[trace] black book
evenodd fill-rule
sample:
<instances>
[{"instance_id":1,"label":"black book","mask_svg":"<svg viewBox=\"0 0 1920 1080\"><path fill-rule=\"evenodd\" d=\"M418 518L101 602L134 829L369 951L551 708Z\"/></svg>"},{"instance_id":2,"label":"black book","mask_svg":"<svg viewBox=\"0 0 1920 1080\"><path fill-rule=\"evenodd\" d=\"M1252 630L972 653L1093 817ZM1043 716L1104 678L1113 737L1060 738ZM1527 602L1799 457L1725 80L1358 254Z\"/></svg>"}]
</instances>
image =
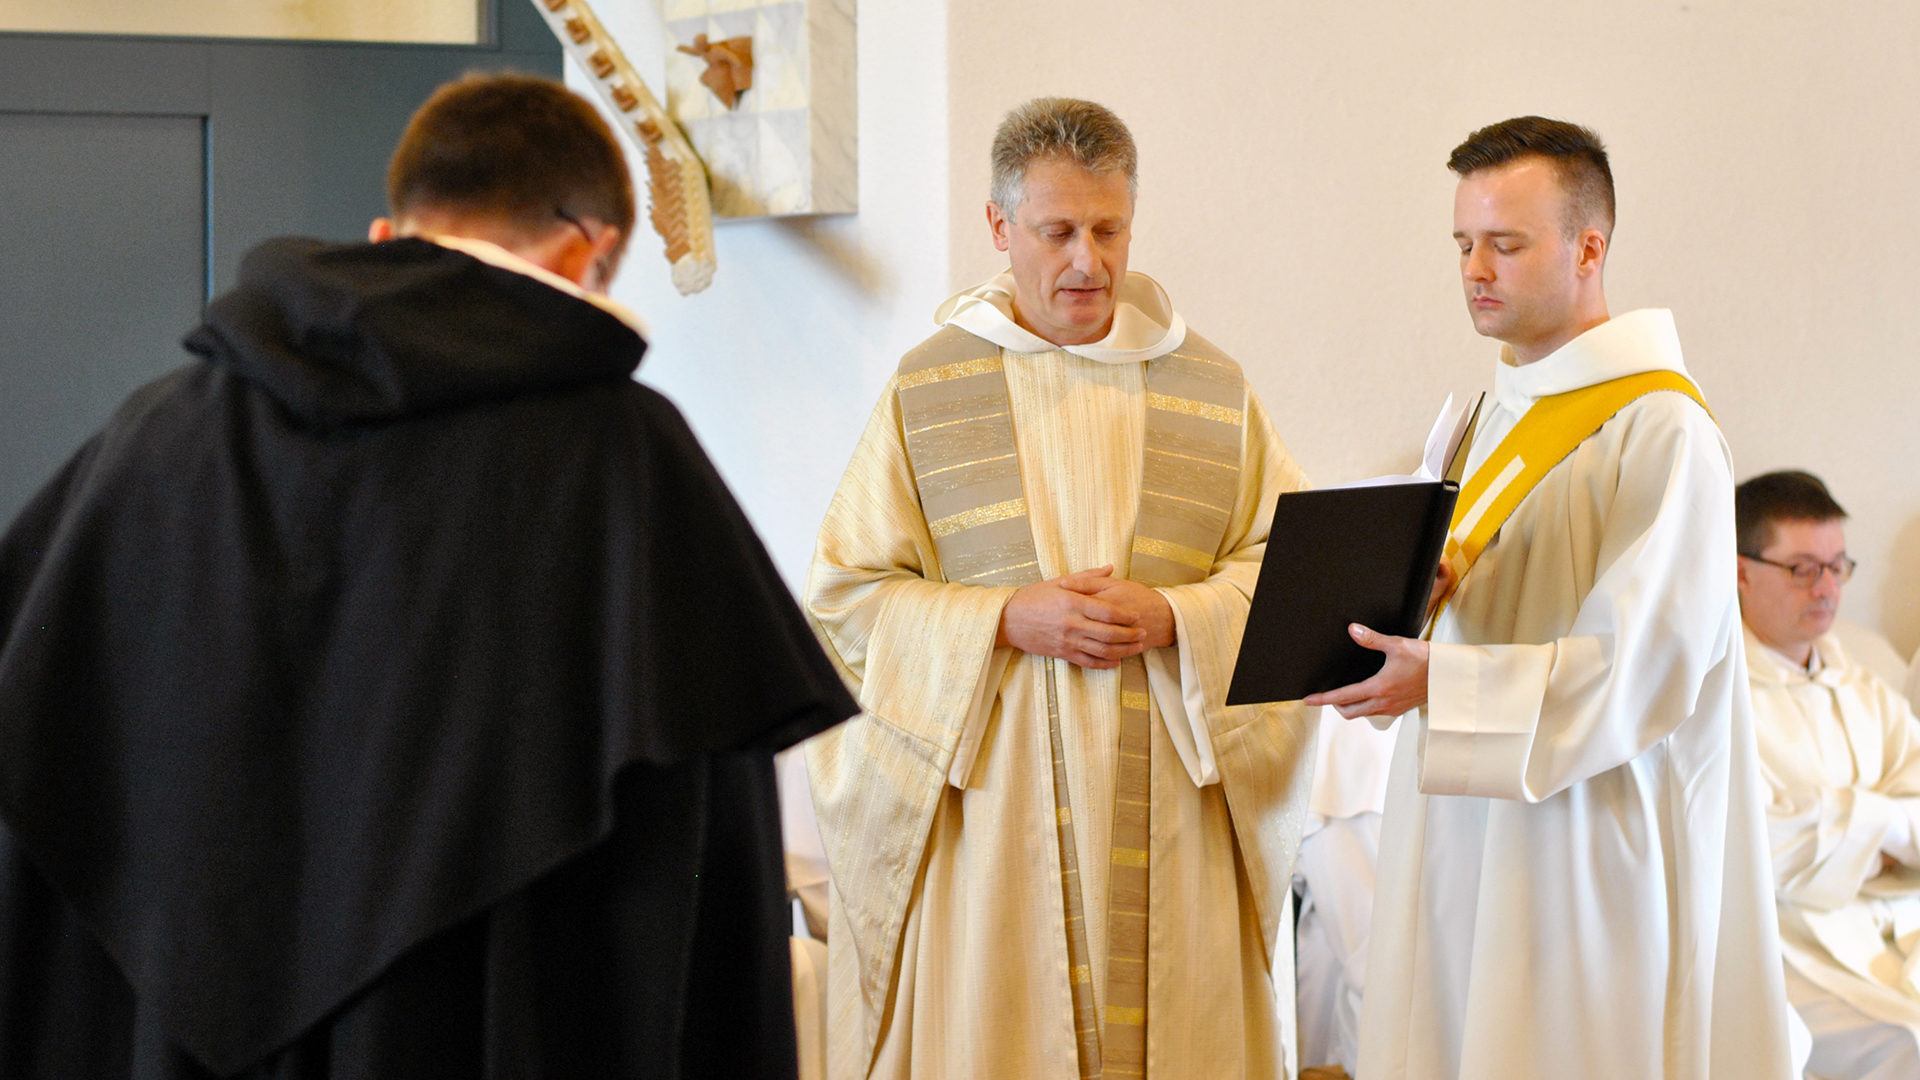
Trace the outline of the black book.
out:
<instances>
[{"instance_id":1,"label":"black book","mask_svg":"<svg viewBox=\"0 0 1920 1080\"><path fill-rule=\"evenodd\" d=\"M1420 635L1459 490L1458 477L1480 400L1455 414L1450 397L1428 441L1427 469L1445 479L1393 478L1361 485L1282 493L1277 500L1268 542L1226 702L1235 705L1294 700L1368 679L1383 667L1384 654L1354 644L1347 628L1355 622L1397 637Z\"/></svg>"},{"instance_id":2,"label":"black book","mask_svg":"<svg viewBox=\"0 0 1920 1080\"><path fill-rule=\"evenodd\" d=\"M1385 633L1409 637L1420 635L1459 486L1447 481L1411 481L1382 485L1287 492L1277 499L1270 536L1226 703L1232 705L1294 700L1361 681L1380 671L1385 656L1353 642L1347 628L1357 622Z\"/></svg>"}]
</instances>

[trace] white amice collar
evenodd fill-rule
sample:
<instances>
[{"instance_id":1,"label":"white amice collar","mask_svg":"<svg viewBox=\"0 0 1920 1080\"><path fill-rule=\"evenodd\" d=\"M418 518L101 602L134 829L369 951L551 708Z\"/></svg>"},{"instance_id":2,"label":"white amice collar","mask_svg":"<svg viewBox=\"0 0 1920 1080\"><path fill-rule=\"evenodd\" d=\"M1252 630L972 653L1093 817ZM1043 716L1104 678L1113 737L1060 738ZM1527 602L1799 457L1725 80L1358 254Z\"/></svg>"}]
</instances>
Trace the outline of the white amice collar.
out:
<instances>
[{"instance_id":1,"label":"white amice collar","mask_svg":"<svg viewBox=\"0 0 1920 1080\"><path fill-rule=\"evenodd\" d=\"M628 307L603 294L586 290L575 283L489 241L449 234L417 233L416 237L465 254L479 261L532 278L601 309L626 325L644 340L651 341L649 328L642 318Z\"/></svg>"},{"instance_id":2,"label":"white amice collar","mask_svg":"<svg viewBox=\"0 0 1920 1080\"><path fill-rule=\"evenodd\" d=\"M1499 403L1514 413L1523 413L1537 399L1630 375L1666 369L1692 379L1685 368L1671 311L1667 309L1638 309L1613 318L1590 329L1539 360L1525 366L1516 363L1510 346L1504 346L1494 376L1494 393Z\"/></svg>"},{"instance_id":3,"label":"white amice collar","mask_svg":"<svg viewBox=\"0 0 1920 1080\"><path fill-rule=\"evenodd\" d=\"M1058 346L1017 325L1013 313L1014 280L1010 270L950 298L935 311L936 323L960 328L1010 351L1031 353L1059 350L1104 363L1119 364L1151 360L1176 350L1185 340L1185 321L1173 310L1167 294L1151 277L1130 271L1117 292L1113 322L1108 334L1097 342L1082 345Z\"/></svg>"}]
</instances>

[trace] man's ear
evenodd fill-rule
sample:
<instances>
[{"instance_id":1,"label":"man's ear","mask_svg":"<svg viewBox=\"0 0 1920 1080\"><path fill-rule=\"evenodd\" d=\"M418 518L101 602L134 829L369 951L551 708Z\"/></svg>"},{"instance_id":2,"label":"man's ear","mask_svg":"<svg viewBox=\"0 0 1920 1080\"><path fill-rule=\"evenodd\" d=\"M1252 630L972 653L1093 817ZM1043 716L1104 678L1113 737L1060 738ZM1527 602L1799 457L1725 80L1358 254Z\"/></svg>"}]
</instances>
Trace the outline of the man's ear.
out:
<instances>
[{"instance_id":1,"label":"man's ear","mask_svg":"<svg viewBox=\"0 0 1920 1080\"><path fill-rule=\"evenodd\" d=\"M589 239L578 230L570 228L559 234L559 246L547 258L533 260L588 291L605 293L610 286L621 247L622 233L616 226L605 225Z\"/></svg>"},{"instance_id":2,"label":"man's ear","mask_svg":"<svg viewBox=\"0 0 1920 1080\"><path fill-rule=\"evenodd\" d=\"M610 225L602 229L594 238L590 265L597 280L592 282L582 282L583 287L591 291L605 294L610 290L613 279L617 272L623 251L623 234L618 227Z\"/></svg>"},{"instance_id":3,"label":"man's ear","mask_svg":"<svg viewBox=\"0 0 1920 1080\"><path fill-rule=\"evenodd\" d=\"M1578 238L1577 267L1580 275L1599 274L1603 268L1609 242L1599 229L1589 228L1582 231Z\"/></svg>"},{"instance_id":4,"label":"man's ear","mask_svg":"<svg viewBox=\"0 0 1920 1080\"><path fill-rule=\"evenodd\" d=\"M1003 252L1008 251L1010 246L1010 237L1011 219L1002 213L1001 209L994 201L990 200L986 202L986 214L995 249Z\"/></svg>"},{"instance_id":5,"label":"man's ear","mask_svg":"<svg viewBox=\"0 0 1920 1080\"><path fill-rule=\"evenodd\" d=\"M394 226L391 219L384 217L380 217L373 220L370 224L368 232L368 240L372 243L382 243L394 238Z\"/></svg>"}]
</instances>

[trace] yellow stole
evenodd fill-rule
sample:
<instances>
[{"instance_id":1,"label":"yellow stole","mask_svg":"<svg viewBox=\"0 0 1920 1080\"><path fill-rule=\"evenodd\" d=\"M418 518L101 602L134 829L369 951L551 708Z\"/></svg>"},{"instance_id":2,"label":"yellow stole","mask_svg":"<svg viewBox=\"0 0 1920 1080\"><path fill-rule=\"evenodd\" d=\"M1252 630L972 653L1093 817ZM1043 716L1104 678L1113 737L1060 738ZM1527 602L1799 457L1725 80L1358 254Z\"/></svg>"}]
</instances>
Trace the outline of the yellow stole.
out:
<instances>
[{"instance_id":1,"label":"yellow stole","mask_svg":"<svg viewBox=\"0 0 1920 1080\"><path fill-rule=\"evenodd\" d=\"M1427 633L1455 590L1501 527L1542 478L1630 402L1655 391L1678 391L1712 413L1694 384L1678 372L1659 370L1623 377L1538 399L1466 482L1457 499L1443 559L1453 570L1453 585L1436 606Z\"/></svg>"},{"instance_id":2,"label":"yellow stole","mask_svg":"<svg viewBox=\"0 0 1920 1080\"><path fill-rule=\"evenodd\" d=\"M945 581L979 585L1024 585L1042 581L1024 497L1000 347L958 328L946 327L902 359L896 382L909 460ZM1144 663L1137 656L1121 665L1120 729L1110 873L1108 974L1104 1016L1095 1016L1089 952L1062 745L1053 661L1046 664L1046 692L1071 991L1081 1077L1145 1075L1150 826L1150 697ZM1179 349L1148 362L1146 431L1141 492L1127 576L1151 587L1200 582L1211 572L1238 491L1245 383L1237 364L1191 332Z\"/></svg>"}]
</instances>

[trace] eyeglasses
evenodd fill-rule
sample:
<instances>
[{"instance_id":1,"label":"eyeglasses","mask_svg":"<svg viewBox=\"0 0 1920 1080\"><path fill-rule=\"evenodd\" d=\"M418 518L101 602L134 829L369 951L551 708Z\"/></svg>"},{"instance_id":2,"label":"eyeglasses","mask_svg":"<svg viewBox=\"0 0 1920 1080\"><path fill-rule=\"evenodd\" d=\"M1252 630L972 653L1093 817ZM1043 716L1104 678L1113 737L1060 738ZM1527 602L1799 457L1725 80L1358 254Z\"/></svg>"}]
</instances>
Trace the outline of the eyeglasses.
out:
<instances>
[{"instance_id":1,"label":"eyeglasses","mask_svg":"<svg viewBox=\"0 0 1920 1080\"><path fill-rule=\"evenodd\" d=\"M1789 564L1772 561L1758 556L1741 554L1741 558L1786 570L1789 574L1794 585L1804 588L1813 586L1818 582L1823 572L1831 572L1836 582L1842 584L1848 581L1858 564L1854 559L1844 556L1832 562L1802 561Z\"/></svg>"},{"instance_id":2,"label":"eyeglasses","mask_svg":"<svg viewBox=\"0 0 1920 1080\"><path fill-rule=\"evenodd\" d=\"M595 239L593 235L580 220L559 206L554 206L554 212L557 218L575 227L589 243L593 243Z\"/></svg>"},{"instance_id":3,"label":"eyeglasses","mask_svg":"<svg viewBox=\"0 0 1920 1080\"><path fill-rule=\"evenodd\" d=\"M583 287L595 292L605 292L613 277L613 263L605 256L594 261L593 266L597 279L591 282L583 282ZM591 246L598 242L594 234L586 228L582 221L562 208L556 205L553 211L558 218L574 227Z\"/></svg>"}]
</instances>

